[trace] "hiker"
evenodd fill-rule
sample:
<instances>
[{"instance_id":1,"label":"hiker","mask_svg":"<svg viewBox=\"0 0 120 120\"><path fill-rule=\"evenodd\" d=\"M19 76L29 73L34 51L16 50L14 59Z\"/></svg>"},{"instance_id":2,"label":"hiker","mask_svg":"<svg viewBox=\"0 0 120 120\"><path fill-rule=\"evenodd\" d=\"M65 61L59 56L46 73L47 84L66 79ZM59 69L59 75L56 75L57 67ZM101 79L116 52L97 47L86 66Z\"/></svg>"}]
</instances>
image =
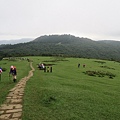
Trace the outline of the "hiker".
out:
<instances>
[{"instance_id":1,"label":"hiker","mask_svg":"<svg viewBox=\"0 0 120 120\"><path fill-rule=\"evenodd\" d=\"M2 72L2 68L0 66L0 75Z\"/></svg>"},{"instance_id":2,"label":"hiker","mask_svg":"<svg viewBox=\"0 0 120 120\"><path fill-rule=\"evenodd\" d=\"M42 63L38 65L38 67L40 70L44 70L45 68L44 64Z\"/></svg>"},{"instance_id":3,"label":"hiker","mask_svg":"<svg viewBox=\"0 0 120 120\"><path fill-rule=\"evenodd\" d=\"M17 73L16 68L15 66L11 66L10 68L9 77L11 73L13 77L13 82L16 82L17 79L16 78Z\"/></svg>"},{"instance_id":4,"label":"hiker","mask_svg":"<svg viewBox=\"0 0 120 120\"><path fill-rule=\"evenodd\" d=\"M83 68L87 67L85 66L87 65L83 64Z\"/></svg>"},{"instance_id":5,"label":"hiker","mask_svg":"<svg viewBox=\"0 0 120 120\"><path fill-rule=\"evenodd\" d=\"M41 65L43 69L45 68L44 64L42 63Z\"/></svg>"},{"instance_id":6,"label":"hiker","mask_svg":"<svg viewBox=\"0 0 120 120\"><path fill-rule=\"evenodd\" d=\"M78 65L78 69L80 66L80 62Z\"/></svg>"},{"instance_id":7,"label":"hiker","mask_svg":"<svg viewBox=\"0 0 120 120\"><path fill-rule=\"evenodd\" d=\"M0 66L0 82L1 80L2 68Z\"/></svg>"}]
</instances>

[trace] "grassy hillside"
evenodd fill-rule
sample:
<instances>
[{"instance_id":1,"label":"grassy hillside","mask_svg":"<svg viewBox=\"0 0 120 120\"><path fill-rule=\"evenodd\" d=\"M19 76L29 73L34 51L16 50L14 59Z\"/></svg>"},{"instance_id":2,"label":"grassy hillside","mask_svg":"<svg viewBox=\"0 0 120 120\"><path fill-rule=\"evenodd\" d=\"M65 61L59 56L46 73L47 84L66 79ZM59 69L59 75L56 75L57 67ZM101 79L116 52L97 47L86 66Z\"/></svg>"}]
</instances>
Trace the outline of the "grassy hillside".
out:
<instances>
[{"instance_id":1,"label":"grassy hillside","mask_svg":"<svg viewBox=\"0 0 120 120\"><path fill-rule=\"evenodd\" d=\"M120 88L120 64L116 62L112 61L99 60L93 59L72 58L60 59L62 58L44 57L33 57L29 58L34 60L33 64L35 69L34 75L27 83L25 90L23 114L23 120L79 120L118 120L120 117L119 110L120 112L120 99L119 95L120 91L119 86ZM51 67L53 68L53 72L51 73L42 71L37 68L37 64L41 62L43 62L42 61L47 64L55 64ZM78 63L80 63L80 68L78 68ZM83 64L87 65L85 66L87 67L83 68ZM92 73L88 75L88 71Z\"/></svg>"}]
</instances>

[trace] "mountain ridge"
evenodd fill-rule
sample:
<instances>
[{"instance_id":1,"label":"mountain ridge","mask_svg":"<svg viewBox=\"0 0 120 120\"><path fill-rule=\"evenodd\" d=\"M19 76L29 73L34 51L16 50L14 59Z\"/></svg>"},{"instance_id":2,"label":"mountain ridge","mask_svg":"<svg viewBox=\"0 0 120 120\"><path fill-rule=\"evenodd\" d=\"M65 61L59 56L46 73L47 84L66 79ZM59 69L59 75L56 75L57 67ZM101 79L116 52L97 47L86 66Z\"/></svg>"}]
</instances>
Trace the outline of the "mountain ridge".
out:
<instances>
[{"instance_id":1,"label":"mountain ridge","mask_svg":"<svg viewBox=\"0 0 120 120\"><path fill-rule=\"evenodd\" d=\"M33 38L20 38L22 39L17 39L11 40L13 39L9 40L0 40L0 45L7 44L12 44L12 45L20 43L24 43L29 42L33 40Z\"/></svg>"},{"instance_id":2,"label":"mountain ridge","mask_svg":"<svg viewBox=\"0 0 120 120\"><path fill-rule=\"evenodd\" d=\"M64 34L66 35L49 35L41 36L29 42L16 44L14 45L10 45L0 46L0 52L3 53L4 56L27 56L34 55L39 56L37 55L44 56L54 56L59 55L73 57L92 58L103 59L116 60L120 60L120 54L119 56L120 50L120 42L118 41L95 41L88 38L78 37L76 37L72 35L68 35Z\"/></svg>"}]
</instances>

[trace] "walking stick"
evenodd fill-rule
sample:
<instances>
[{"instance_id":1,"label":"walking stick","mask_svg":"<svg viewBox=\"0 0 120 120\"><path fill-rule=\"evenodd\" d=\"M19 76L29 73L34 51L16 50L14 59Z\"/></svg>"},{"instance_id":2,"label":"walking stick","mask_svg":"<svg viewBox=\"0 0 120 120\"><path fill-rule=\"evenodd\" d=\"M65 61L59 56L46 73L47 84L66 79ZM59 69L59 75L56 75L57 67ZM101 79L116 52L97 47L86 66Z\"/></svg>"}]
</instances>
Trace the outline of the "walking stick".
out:
<instances>
[{"instance_id":1,"label":"walking stick","mask_svg":"<svg viewBox=\"0 0 120 120\"><path fill-rule=\"evenodd\" d=\"M1 80L1 73L0 75L0 82Z\"/></svg>"},{"instance_id":2,"label":"walking stick","mask_svg":"<svg viewBox=\"0 0 120 120\"><path fill-rule=\"evenodd\" d=\"M9 82L10 80L10 72L9 74Z\"/></svg>"}]
</instances>

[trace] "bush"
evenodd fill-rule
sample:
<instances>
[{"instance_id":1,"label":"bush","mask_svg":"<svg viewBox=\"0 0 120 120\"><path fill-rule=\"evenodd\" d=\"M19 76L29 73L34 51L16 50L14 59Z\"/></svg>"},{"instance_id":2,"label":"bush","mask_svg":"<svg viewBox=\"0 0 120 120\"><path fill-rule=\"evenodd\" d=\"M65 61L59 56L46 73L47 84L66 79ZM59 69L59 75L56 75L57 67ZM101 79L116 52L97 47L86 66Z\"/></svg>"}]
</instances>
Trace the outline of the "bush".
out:
<instances>
[{"instance_id":1,"label":"bush","mask_svg":"<svg viewBox=\"0 0 120 120\"><path fill-rule=\"evenodd\" d=\"M100 77L109 76L107 77L111 78L115 77L115 75L109 72L101 71L88 71L84 72L84 73L90 76L96 76Z\"/></svg>"},{"instance_id":2,"label":"bush","mask_svg":"<svg viewBox=\"0 0 120 120\"><path fill-rule=\"evenodd\" d=\"M4 73L7 69L6 68L2 68L2 70Z\"/></svg>"}]
</instances>

